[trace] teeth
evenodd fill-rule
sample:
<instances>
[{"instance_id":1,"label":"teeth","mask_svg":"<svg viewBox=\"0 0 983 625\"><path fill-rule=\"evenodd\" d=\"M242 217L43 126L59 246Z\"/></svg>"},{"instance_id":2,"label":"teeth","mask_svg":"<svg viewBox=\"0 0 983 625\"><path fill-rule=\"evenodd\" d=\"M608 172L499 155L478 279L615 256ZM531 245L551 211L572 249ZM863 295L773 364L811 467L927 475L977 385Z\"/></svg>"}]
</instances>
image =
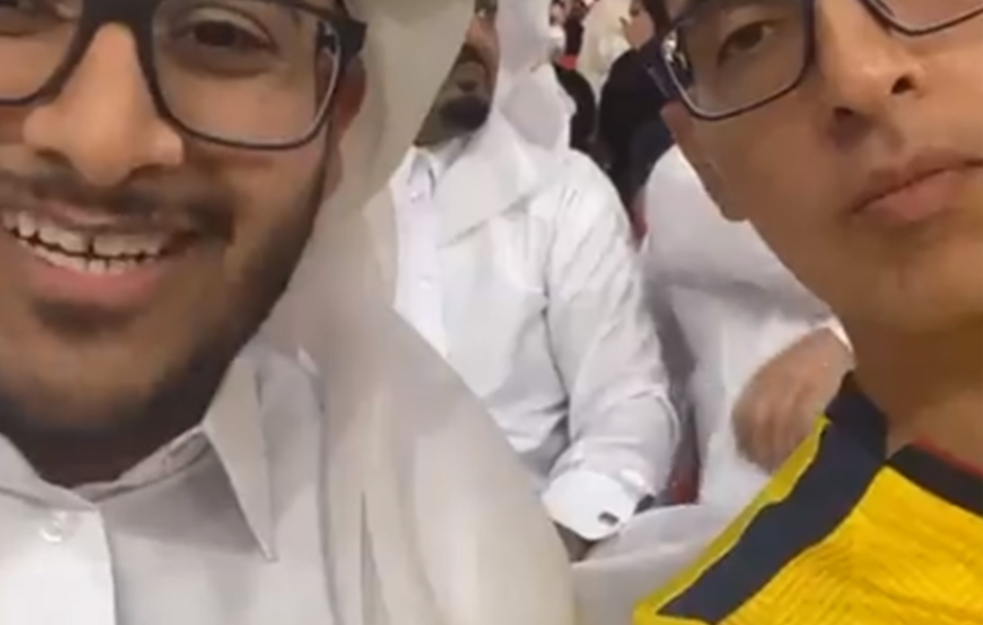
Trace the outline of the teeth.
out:
<instances>
[{"instance_id":1,"label":"teeth","mask_svg":"<svg viewBox=\"0 0 983 625\"><path fill-rule=\"evenodd\" d=\"M93 238L92 243L92 248L96 255L111 258L146 256L158 256L164 247L167 239L163 236L111 235L100 235Z\"/></svg>"},{"instance_id":2,"label":"teeth","mask_svg":"<svg viewBox=\"0 0 983 625\"><path fill-rule=\"evenodd\" d=\"M108 260L92 258L85 258L63 254L53 250L21 241L17 242L42 259L54 266L82 273L97 275L119 275L138 267L141 263L131 260Z\"/></svg>"},{"instance_id":3,"label":"teeth","mask_svg":"<svg viewBox=\"0 0 983 625\"><path fill-rule=\"evenodd\" d=\"M60 248L68 252L79 254L85 253L89 247L88 239L84 235L64 229L49 223L41 223L36 226L38 238L43 242ZM20 221L26 218L28 225L35 226L32 219L21 213ZM18 230L24 232L23 226L19 224ZM31 235L21 235L29 237Z\"/></svg>"},{"instance_id":4,"label":"teeth","mask_svg":"<svg viewBox=\"0 0 983 625\"><path fill-rule=\"evenodd\" d=\"M26 213L21 213L17 215L17 219L15 227L17 234L25 238L29 238L35 235L38 231L39 227L35 219L30 215Z\"/></svg>"},{"instance_id":5,"label":"teeth","mask_svg":"<svg viewBox=\"0 0 983 625\"><path fill-rule=\"evenodd\" d=\"M72 255L96 256L98 260L116 261L121 260L150 259L160 256L168 241L167 235L121 235L109 234L91 235L67 229L57 224L41 219L34 215L26 212L15 213L9 212L1 212L0 217L3 227L24 242L37 238L49 248L56 248ZM97 264L91 270L95 272L102 272L105 268ZM92 259L81 258L80 261L85 262Z\"/></svg>"}]
</instances>

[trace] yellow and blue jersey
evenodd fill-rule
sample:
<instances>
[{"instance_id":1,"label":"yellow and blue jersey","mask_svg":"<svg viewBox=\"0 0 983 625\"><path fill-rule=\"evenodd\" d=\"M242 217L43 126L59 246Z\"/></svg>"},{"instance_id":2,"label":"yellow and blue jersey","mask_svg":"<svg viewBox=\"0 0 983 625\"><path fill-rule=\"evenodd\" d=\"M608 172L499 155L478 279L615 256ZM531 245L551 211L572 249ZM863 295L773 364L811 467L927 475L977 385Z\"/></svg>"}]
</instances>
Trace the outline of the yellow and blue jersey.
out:
<instances>
[{"instance_id":1,"label":"yellow and blue jersey","mask_svg":"<svg viewBox=\"0 0 983 625\"><path fill-rule=\"evenodd\" d=\"M983 625L983 476L945 460L915 444L888 455L886 445L887 434L884 417L849 379L807 442L799 448L748 510L713 544L702 560L636 610L635 625Z\"/></svg>"}]
</instances>

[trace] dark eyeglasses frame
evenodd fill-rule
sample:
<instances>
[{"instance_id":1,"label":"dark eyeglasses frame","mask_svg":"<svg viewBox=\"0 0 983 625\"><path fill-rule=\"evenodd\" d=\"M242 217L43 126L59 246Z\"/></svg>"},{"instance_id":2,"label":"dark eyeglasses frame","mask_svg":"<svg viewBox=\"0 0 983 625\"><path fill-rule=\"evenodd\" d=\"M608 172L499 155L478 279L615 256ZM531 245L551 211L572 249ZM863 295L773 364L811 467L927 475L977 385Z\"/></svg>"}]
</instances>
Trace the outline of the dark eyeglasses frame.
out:
<instances>
[{"instance_id":1,"label":"dark eyeglasses frame","mask_svg":"<svg viewBox=\"0 0 983 625\"><path fill-rule=\"evenodd\" d=\"M817 46L815 8L818 0L796 0L803 13L803 22L806 32L801 70L786 86L758 101L723 111L711 113L701 109L686 96L685 88L679 81L671 69L664 49L666 40L691 18L703 5L717 0L694 0L680 14L671 21L669 28L646 43L639 51L647 70L668 100L681 102L693 117L706 121L720 121L742 115L765 106L797 89L808 75L815 61ZM983 15L983 3L975 10L929 26L913 28L895 18L881 0L857 0L884 26L909 37L927 36L956 26Z\"/></svg>"},{"instance_id":2,"label":"dark eyeglasses frame","mask_svg":"<svg viewBox=\"0 0 983 625\"><path fill-rule=\"evenodd\" d=\"M152 99L159 115L167 122L191 137L223 146L267 151L295 149L311 141L323 127L333 106L338 84L348 69L351 62L361 51L365 44L366 27L364 23L349 17L341 11L312 6L300 0L261 0L268 2L305 11L330 24L334 31L331 36L324 36L318 45L331 45L337 37L338 61L331 90L317 112L308 130L297 138L284 141L264 142L231 139L202 132L186 124L170 110L160 85L154 62L153 30L153 18L160 5L167 0L84 0L77 31L62 63L39 89L29 95L17 98L0 98L0 106L26 106L56 98L85 55L93 39L100 29L109 24L120 24L129 29L135 39L138 61Z\"/></svg>"}]
</instances>

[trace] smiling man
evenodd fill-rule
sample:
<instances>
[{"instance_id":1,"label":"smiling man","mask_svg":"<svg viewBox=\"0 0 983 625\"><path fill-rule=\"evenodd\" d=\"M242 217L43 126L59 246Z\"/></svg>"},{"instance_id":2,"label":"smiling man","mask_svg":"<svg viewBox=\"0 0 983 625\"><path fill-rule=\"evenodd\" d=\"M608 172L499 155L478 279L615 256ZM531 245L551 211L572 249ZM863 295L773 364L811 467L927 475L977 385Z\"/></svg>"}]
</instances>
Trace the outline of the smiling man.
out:
<instances>
[{"instance_id":1,"label":"smiling man","mask_svg":"<svg viewBox=\"0 0 983 625\"><path fill-rule=\"evenodd\" d=\"M652 67L672 101L665 117L717 204L730 218L750 221L783 262L839 316L853 342L857 366L812 436L792 457L753 507L714 544L706 558L637 611L637 624L891 624L960 625L983 622L983 539L983 200L983 84L979 63L983 50L983 0L661 0L662 31L648 50Z\"/></svg>"},{"instance_id":2,"label":"smiling man","mask_svg":"<svg viewBox=\"0 0 983 625\"><path fill-rule=\"evenodd\" d=\"M341 243L358 241L358 206L382 183L407 147L458 47L471 0L365 0L360 2L269 0L41 0L0 5L0 623L34 624L229 625L414 623L568 623L563 554L507 450L449 374L371 299L371 271ZM478 491L477 483L494 490L482 500L459 495ZM517 601L490 612L504 591ZM456 475L442 469L443 461L456 462ZM504 522L509 541L496 540Z\"/></svg>"}]
</instances>

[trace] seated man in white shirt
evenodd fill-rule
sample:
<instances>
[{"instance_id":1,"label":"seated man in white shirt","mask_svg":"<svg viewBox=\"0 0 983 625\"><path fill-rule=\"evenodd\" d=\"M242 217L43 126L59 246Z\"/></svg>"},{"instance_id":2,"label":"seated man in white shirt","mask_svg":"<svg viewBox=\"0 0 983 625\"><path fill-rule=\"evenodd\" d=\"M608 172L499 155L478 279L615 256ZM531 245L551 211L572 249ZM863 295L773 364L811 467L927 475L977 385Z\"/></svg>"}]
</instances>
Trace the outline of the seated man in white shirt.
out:
<instances>
[{"instance_id":1,"label":"seated man in white shirt","mask_svg":"<svg viewBox=\"0 0 983 625\"><path fill-rule=\"evenodd\" d=\"M410 153L390 184L397 232L395 307L451 364L490 411L528 467L545 504L575 559L591 544L617 533L639 508L665 487L678 437L677 419L669 401L656 331L645 307L641 278L631 246L628 223L613 186L589 159L567 148L547 150L527 142L493 109L498 61L495 0L479 0L467 40Z\"/></svg>"}]
</instances>

